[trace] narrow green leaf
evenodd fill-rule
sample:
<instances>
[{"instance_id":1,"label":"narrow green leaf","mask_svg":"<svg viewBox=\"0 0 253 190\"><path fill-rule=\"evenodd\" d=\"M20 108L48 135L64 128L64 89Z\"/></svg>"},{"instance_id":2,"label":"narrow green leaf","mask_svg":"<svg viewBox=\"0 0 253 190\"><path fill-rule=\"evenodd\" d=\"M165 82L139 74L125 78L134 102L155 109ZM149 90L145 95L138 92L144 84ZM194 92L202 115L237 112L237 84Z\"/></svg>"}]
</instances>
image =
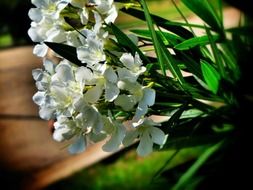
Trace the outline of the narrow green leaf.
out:
<instances>
[{"instance_id":1,"label":"narrow green leaf","mask_svg":"<svg viewBox=\"0 0 253 190\"><path fill-rule=\"evenodd\" d=\"M218 70L221 76L221 77L226 78L226 74L222 59L222 57L220 51L217 46L217 45L214 40L212 35L209 29L206 29L206 32L210 42L211 48L212 49L215 61L216 65L217 63Z\"/></svg>"},{"instance_id":2,"label":"narrow green leaf","mask_svg":"<svg viewBox=\"0 0 253 190\"><path fill-rule=\"evenodd\" d=\"M165 38L167 39L165 40L164 41L165 45L172 44L170 45L175 45L180 42L184 40L184 39L176 35L166 32L164 32L156 31L157 34L164 37ZM138 29L134 29L136 30L129 30L139 36L143 37L147 39L152 39L151 33L150 30Z\"/></svg>"},{"instance_id":3,"label":"narrow green leaf","mask_svg":"<svg viewBox=\"0 0 253 190\"><path fill-rule=\"evenodd\" d=\"M112 25L110 25L113 32L119 44L132 54L134 56L137 51L140 56L140 57L145 63L149 63L150 62L149 60L135 44L130 40L128 36L121 31L117 26L112 23L110 24Z\"/></svg>"},{"instance_id":4,"label":"narrow green leaf","mask_svg":"<svg viewBox=\"0 0 253 190\"><path fill-rule=\"evenodd\" d=\"M226 63L227 66L230 71L231 75L234 75L230 78L234 80L232 81L237 81L240 77L241 73L241 69L240 71L237 61L237 60L234 53L230 49L234 47L230 45L232 44L221 44L222 50L221 52L224 63ZM234 49L236 49L235 47Z\"/></svg>"},{"instance_id":5,"label":"narrow green leaf","mask_svg":"<svg viewBox=\"0 0 253 190\"><path fill-rule=\"evenodd\" d=\"M209 148L201 155L200 156L195 162L180 178L177 183L173 186L172 190L180 190L187 189L187 184L193 177L199 169L210 157L211 156L217 151L224 145L224 141L222 141L214 145Z\"/></svg>"},{"instance_id":6,"label":"narrow green leaf","mask_svg":"<svg viewBox=\"0 0 253 190\"><path fill-rule=\"evenodd\" d=\"M175 79L182 85L184 82L184 80L181 72L177 65L174 61L172 55L170 54L162 40L160 35L155 31L153 21L148 9L147 5L145 1L146 0L141 0L141 4L143 8L144 12L151 35L155 49L159 64L163 74L166 75L166 68L165 64L168 66Z\"/></svg>"},{"instance_id":7,"label":"narrow green leaf","mask_svg":"<svg viewBox=\"0 0 253 190\"><path fill-rule=\"evenodd\" d=\"M183 113L187 108L188 104L187 106L187 103L184 104L173 113L173 114L170 118L167 123L168 127L172 128L173 127L175 126Z\"/></svg>"},{"instance_id":8,"label":"narrow green leaf","mask_svg":"<svg viewBox=\"0 0 253 190\"><path fill-rule=\"evenodd\" d=\"M191 73L196 76L200 79L201 79L202 81L203 77L200 65L198 62L187 54L183 52L181 52L182 55L185 61L184 60L184 64Z\"/></svg>"},{"instance_id":9,"label":"narrow green leaf","mask_svg":"<svg viewBox=\"0 0 253 190\"><path fill-rule=\"evenodd\" d=\"M156 25L161 27L171 32L176 34L181 37L185 39L188 39L193 37L193 34L188 30L178 24L158 16L151 14L149 14L150 16L156 24ZM131 8L127 9L124 8L120 10L125 13L135 17L141 20L147 21L144 13L142 10L139 10Z\"/></svg>"},{"instance_id":10,"label":"narrow green leaf","mask_svg":"<svg viewBox=\"0 0 253 190\"><path fill-rule=\"evenodd\" d=\"M206 34L205 36L195 37L188 39L179 44L178 44L173 48L180 50L187 50L192 48L196 46L201 46L206 45L210 43L209 38ZM220 36L217 35L213 36L214 43L215 42L220 38L218 37Z\"/></svg>"},{"instance_id":11,"label":"narrow green leaf","mask_svg":"<svg viewBox=\"0 0 253 190\"><path fill-rule=\"evenodd\" d=\"M56 53L60 55L61 56L74 64L78 65L79 66L84 66L85 64L80 61L79 59L78 61L76 49L75 47L63 44L51 42L45 42L46 45Z\"/></svg>"},{"instance_id":12,"label":"narrow green leaf","mask_svg":"<svg viewBox=\"0 0 253 190\"><path fill-rule=\"evenodd\" d=\"M217 14L213 8L207 0L182 0L183 3L198 16L204 21L212 28L217 32L223 34L222 25L220 20Z\"/></svg>"},{"instance_id":13,"label":"narrow green leaf","mask_svg":"<svg viewBox=\"0 0 253 190\"><path fill-rule=\"evenodd\" d=\"M205 81L211 91L215 94L217 93L219 86L220 76L219 74L213 66L207 62L203 60L201 60L201 68L203 75Z\"/></svg>"},{"instance_id":14,"label":"narrow green leaf","mask_svg":"<svg viewBox=\"0 0 253 190\"><path fill-rule=\"evenodd\" d=\"M151 33L151 36L154 44L155 50L158 60L161 70L164 76L165 75L166 75L165 63L163 59L164 56L159 43L157 33L156 33L154 28L153 21L150 14L147 6L145 0L141 0L141 4L143 8L146 20L147 20L148 27Z\"/></svg>"},{"instance_id":15,"label":"narrow green leaf","mask_svg":"<svg viewBox=\"0 0 253 190\"><path fill-rule=\"evenodd\" d=\"M164 62L165 60L166 67L167 65L169 69L176 80L178 80L181 85L184 84L184 79L182 74L176 62L170 53L167 49L160 36L158 35L157 37L158 41L159 49L160 47L163 56L162 58Z\"/></svg>"}]
</instances>

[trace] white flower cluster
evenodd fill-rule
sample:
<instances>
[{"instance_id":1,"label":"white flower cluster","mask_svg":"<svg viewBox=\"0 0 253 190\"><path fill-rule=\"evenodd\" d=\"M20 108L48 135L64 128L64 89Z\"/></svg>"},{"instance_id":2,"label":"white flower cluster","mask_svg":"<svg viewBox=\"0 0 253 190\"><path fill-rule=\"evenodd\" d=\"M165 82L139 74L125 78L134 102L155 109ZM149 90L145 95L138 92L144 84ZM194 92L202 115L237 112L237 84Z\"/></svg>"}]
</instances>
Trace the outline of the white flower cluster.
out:
<instances>
[{"instance_id":1,"label":"white flower cluster","mask_svg":"<svg viewBox=\"0 0 253 190\"><path fill-rule=\"evenodd\" d=\"M54 63L44 57L44 69L36 69L32 72L38 91L33 97L34 102L40 107L39 113L40 117L46 120L55 119L53 138L58 141L70 140L71 144L68 149L72 153L82 152L90 143L94 143L106 138L108 138L107 143L103 146L103 150L108 151L114 151L118 149L121 144L128 146L136 140L140 140L137 150L138 154L143 156L152 152L153 143L160 145L164 143L166 136L163 131L156 127L160 124L154 122L147 116L148 110L155 102L155 91L149 85L143 86L140 81L140 77L146 70L138 54L133 55L129 53L118 52L119 57L117 63L112 64L108 63L104 45L109 36L105 26L109 23L114 22L118 14L114 0L31 0L36 7L29 10L29 15L32 20L31 27L28 32L32 40L41 44L35 46L34 53L42 57L46 56L47 51L47 47L44 42L54 42L67 44L76 47L77 57L83 64L83 66L77 66L64 58L58 63ZM66 23L66 18L70 19L78 28L71 27L67 21ZM115 116L115 110L124 112L126 116L123 115Z\"/></svg>"}]
</instances>

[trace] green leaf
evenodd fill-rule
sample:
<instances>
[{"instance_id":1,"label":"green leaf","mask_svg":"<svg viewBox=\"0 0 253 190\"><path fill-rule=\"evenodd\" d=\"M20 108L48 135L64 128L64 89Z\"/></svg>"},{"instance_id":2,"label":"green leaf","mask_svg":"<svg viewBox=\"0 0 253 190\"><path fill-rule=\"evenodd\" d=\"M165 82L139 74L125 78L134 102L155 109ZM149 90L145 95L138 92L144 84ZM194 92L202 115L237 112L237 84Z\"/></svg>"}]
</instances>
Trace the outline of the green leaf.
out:
<instances>
[{"instance_id":1,"label":"green leaf","mask_svg":"<svg viewBox=\"0 0 253 190\"><path fill-rule=\"evenodd\" d=\"M202 81L203 77L200 65L198 62L187 54L183 52L181 52L182 55L185 61L184 60L184 64L190 72L196 76L200 79L201 79Z\"/></svg>"},{"instance_id":2,"label":"green leaf","mask_svg":"<svg viewBox=\"0 0 253 190\"><path fill-rule=\"evenodd\" d=\"M175 45L180 42L184 40L184 39L176 35L166 32L164 32L156 31L157 34L164 37L165 38L167 39L165 40L164 41L165 45L169 45L169 42L171 45ZM147 39L152 39L152 38L150 30L139 29L135 29L133 30L129 30L139 36L143 37Z\"/></svg>"},{"instance_id":3,"label":"green leaf","mask_svg":"<svg viewBox=\"0 0 253 190\"><path fill-rule=\"evenodd\" d=\"M207 0L182 0L183 3L198 16L204 21L212 28L217 32L221 34L223 34L222 25L220 20L217 14L213 8Z\"/></svg>"},{"instance_id":4,"label":"green leaf","mask_svg":"<svg viewBox=\"0 0 253 190\"><path fill-rule=\"evenodd\" d=\"M61 56L74 64L78 65L79 66L84 66L85 64L80 61L79 59L78 61L76 49L75 47L63 44L51 42L45 42L46 45L56 53L60 55Z\"/></svg>"},{"instance_id":5,"label":"green leaf","mask_svg":"<svg viewBox=\"0 0 253 190\"><path fill-rule=\"evenodd\" d=\"M210 43L209 38L206 34L205 36L195 37L188 39L179 44L178 44L173 48L180 50L187 50L192 48L196 46L201 46L206 45ZM218 37L220 36L217 35L213 36L214 43L215 42L220 38Z\"/></svg>"},{"instance_id":6,"label":"green leaf","mask_svg":"<svg viewBox=\"0 0 253 190\"><path fill-rule=\"evenodd\" d=\"M113 32L119 44L132 54L134 56L136 52L138 53L140 57L145 63L149 63L150 62L149 60L135 44L130 40L128 36L121 31L117 26L112 23L110 24L112 25L110 25Z\"/></svg>"},{"instance_id":7,"label":"green leaf","mask_svg":"<svg viewBox=\"0 0 253 190\"><path fill-rule=\"evenodd\" d=\"M155 49L155 50L160 67L163 74L163 75L167 76L166 75L165 63L163 59L164 57L164 55L161 49L161 47L159 43L157 33L155 31L152 18L151 17L147 6L145 0L141 0L141 4L144 10L145 18L146 18L148 27L151 33L151 35Z\"/></svg>"},{"instance_id":8,"label":"green leaf","mask_svg":"<svg viewBox=\"0 0 253 190\"><path fill-rule=\"evenodd\" d=\"M188 170L182 175L178 181L172 188L172 190L182 190L187 189L187 185L202 165L204 165L209 158L224 145L224 141L222 141L214 145L209 148L201 155L200 156Z\"/></svg>"},{"instance_id":9,"label":"green leaf","mask_svg":"<svg viewBox=\"0 0 253 190\"><path fill-rule=\"evenodd\" d=\"M226 78L226 74L222 59L222 56L220 51L217 46L217 45L214 40L212 35L209 29L206 29L206 32L210 42L211 48L213 52L213 57L214 55L215 62L217 65L218 70L220 74L223 78Z\"/></svg>"},{"instance_id":10,"label":"green leaf","mask_svg":"<svg viewBox=\"0 0 253 190\"><path fill-rule=\"evenodd\" d=\"M158 16L151 14L149 14L152 19L156 25L161 27L185 39L188 39L193 37L193 34L188 30L178 24ZM142 10L139 10L131 8L127 9L124 8L120 10L125 13L135 17L141 20L147 21L144 13Z\"/></svg>"},{"instance_id":11,"label":"green leaf","mask_svg":"<svg viewBox=\"0 0 253 190\"><path fill-rule=\"evenodd\" d=\"M144 12L151 35L154 45L158 60L160 67L164 75L166 75L165 64L168 66L172 74L177 81L182 85L184 82L184 80L181 72L176 63L175 63L173 58L169 51L167 49L161 38L161 36L155 31L152 18L150 14L146 3L145 0L141 0L141 4L143 7Z\"/></svg>"},{"instance_id":12,"label":"green leaf","mask_svg":"<svg viewBox=\"0 0 253 190\"><path fill-rule=\"evenodd\" d=\"M174 127L177 123L183 113L187 108L188 104L187 106L187 103L186 103L181 106L181 107L174 111L173 115L171 116L167 123L168 127Z\"/></svg>"},{"instance_id":13,"label":"green leaf","mask_svg":"<svg viewBox=\"0 0 253 190\"><path fill-rule=\"evenodd\" d=\"M201 60L201 68L203 75L205 81L211 91L215 94L217 93L219 87L220 75L212 65L207 62L203 60Z\"/></svg>"}]
</instances>

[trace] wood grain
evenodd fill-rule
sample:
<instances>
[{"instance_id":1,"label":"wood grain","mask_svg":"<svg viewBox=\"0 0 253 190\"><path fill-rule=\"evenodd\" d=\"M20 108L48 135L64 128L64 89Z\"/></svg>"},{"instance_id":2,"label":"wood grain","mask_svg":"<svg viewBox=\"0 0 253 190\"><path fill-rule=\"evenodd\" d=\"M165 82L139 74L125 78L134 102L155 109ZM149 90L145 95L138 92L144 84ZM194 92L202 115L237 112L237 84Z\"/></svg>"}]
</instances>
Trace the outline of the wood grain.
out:
<instances>
[{"instance_id":1,"label":"wood grain","mask_svg":"<svg viewBox=\"0 0 253 190\"><path fill-rule=\"evenodd\" d=\"M58 143L52 140L52 136L48 122L38 118L38 107L32 102L32 97L36 90L34 81L31 74L32 69L42 67L42 60L32 55L32 47L23 47L0 51L0 156L0 169L22 172L27 176L24 180L23 189L37 190L47 186L52 183L58 180L68 176L77 171L85 167L89 166L114 153L107 153L102 151L101 146L105 143L103 142L90 146L83 154L73 155L68 154L65 143Z\"/></svg>"}]
</instances>

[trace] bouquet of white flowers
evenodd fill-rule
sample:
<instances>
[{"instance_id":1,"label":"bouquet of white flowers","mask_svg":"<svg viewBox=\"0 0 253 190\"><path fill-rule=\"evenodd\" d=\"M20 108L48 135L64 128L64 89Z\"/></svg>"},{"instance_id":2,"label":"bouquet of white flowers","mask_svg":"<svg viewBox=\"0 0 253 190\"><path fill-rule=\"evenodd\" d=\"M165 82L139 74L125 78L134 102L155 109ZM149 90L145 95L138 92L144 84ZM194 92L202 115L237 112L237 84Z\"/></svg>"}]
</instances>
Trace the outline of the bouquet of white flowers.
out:
<instances>
[{"instance_id":1,"label":"bouquet of white flowers","mask_svg":"<svg viewBox=\"0 0 253 190\"><path fill-rule=\"evenodd\" d=\"M245 68L245 58L249 56L252 49L252 38L249 34L251 30L246 19L242 20L241 26L228 29L224 28L221 1L216 1L215 6L208 1L191 0L182 0L183 4L200 17L205 24L201 25L189 23L174 1L172 1L185 22L174 22L150 13L146 0L31 0L35 7L30 9L29 14L32 21L28 34L34 42L38 43L34 48L34 53L40 57L44 57L44 69L36 69L32 72L38 91L33 97L34 102L40 107L39 114L42 119L55 121L53 138L58 141L70 141L69 150L72 154L84 151L88 145L102 140L107 139L103 147L103 151L117 151L121 145L128 146L134 142L138 142L137 153L142 156L148 155L155 149L174 147L178 148L206 144L212 145L200 158L202 163L218 150L224 149L230 142L234 142L234 134L238 131L239 117L245 114L244 107L252 105L252 94L240 85L247 81L249 76ZM131 30L131 34L127 34L114 24L119 11L146 22L148 28ZM52 61L46 57L50 47L59 61ZM202 36L195 35L194 28L204 31ZM153 119L157 116L162 116L162 120ZM182 186L182 180L176 187Z\"/></svg>"}]
</instances>

